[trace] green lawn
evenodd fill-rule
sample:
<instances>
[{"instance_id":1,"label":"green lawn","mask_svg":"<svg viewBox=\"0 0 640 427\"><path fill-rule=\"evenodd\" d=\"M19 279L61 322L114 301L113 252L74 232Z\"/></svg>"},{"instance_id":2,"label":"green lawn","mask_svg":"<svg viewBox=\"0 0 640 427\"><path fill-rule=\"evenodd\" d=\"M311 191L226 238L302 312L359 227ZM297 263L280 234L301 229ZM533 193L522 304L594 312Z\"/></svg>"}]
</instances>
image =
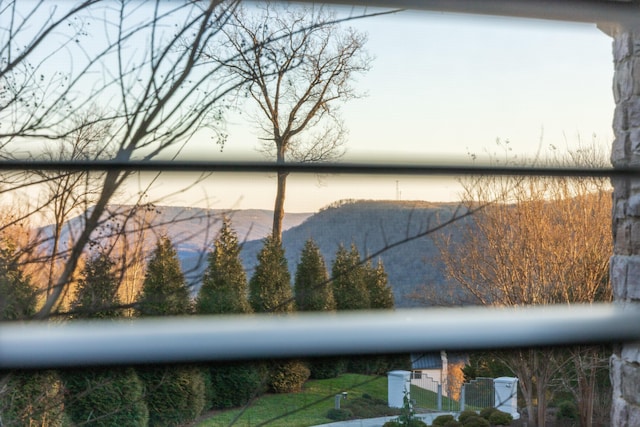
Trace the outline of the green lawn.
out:
<instances>
[{"instance_id":1,"label":"green lawn","mask_svg":"<svg viewBox=\"0 0 640 427\"><path fill-rule=\"evenodd\" d=\"M236 409L220 412L197 425L201 427L214 427L228 426L239 415L238 420L232 425L242 427L263 425L287 427L301 427L333 422L325 416L328 410L334 407L334 395L346 390L352 398L361 396L365 393L375 398L387 400L387 378L382 376L376 377L352 374L345 374L338 378L325 380L311 380L306 383L302 392L287 394L267 394L258 399L240 415L242 409Z\"/></svg>"},{"instance_id":2,"label":"green lawn","mask_svg":"<svg viewBox=\"0 0 640 427\"><path fill-rule=\"evenodd\" d=\"M437 393L423 389L414 385L411 385L411 399L415 402L416 408L433 410L437 410ZM442 411L458 411L460 406L459 402L443 396L442 399Z\"/></svg>"}]
</instances>

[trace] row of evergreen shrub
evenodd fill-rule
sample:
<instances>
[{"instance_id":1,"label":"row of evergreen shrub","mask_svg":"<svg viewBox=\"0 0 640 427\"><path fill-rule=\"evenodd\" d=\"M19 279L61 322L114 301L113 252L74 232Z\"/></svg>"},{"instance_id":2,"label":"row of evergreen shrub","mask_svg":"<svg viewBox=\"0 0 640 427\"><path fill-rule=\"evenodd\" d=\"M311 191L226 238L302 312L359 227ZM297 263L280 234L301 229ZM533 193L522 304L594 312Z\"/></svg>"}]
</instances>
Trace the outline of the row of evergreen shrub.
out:
<instances>
[{"instance_id":1,"label":"row of evergreen shrub","mask_svg":"<svg viewBox=\"0 0 640 427\"><path fill-rule=\"evenodd\" d=\"M457 421L453 415L442 415L435 418L433 422L433 426L446 427L480 427L503 426L510 426L514 418L509 414L501 411L496 408L488 407L478 412L471 410L466 410L460 413L457 419Z\"/></svg>"}]
</instances>

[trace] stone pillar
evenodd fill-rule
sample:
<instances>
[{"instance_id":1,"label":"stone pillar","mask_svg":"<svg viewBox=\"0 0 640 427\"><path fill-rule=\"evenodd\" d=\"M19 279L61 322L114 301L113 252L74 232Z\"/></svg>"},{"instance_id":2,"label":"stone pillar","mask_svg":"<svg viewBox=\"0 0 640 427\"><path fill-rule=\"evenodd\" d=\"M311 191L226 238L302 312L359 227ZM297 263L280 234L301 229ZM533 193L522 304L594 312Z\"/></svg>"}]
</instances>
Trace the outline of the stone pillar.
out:
<instances>
[{"instance_id":1,"label":"stone pillar","mask_svg":"<svg viewBox=\"0 0 640 427\"><path fill-rule=\"evenodd\" d=\"M495 408L503 412L511 414L514 419L519 419L520 415L517 410L517 397L518 379L513 377L500 377L493 380L494 386L494 398Z\"/></svg>"},{"instance_id":2,"label":"stone pillar","mask_svg":"<svg viewBox=\"0 0 640 427\"><path fill-rule=\"evenodd\" d=\"M614 99L616 104L613 125L615 137L612 149L611 161L614 166L640 166L640 24L636 27L619 27L609 33L614 37L613 48L615 72L613 86ZM610 274L615 302L623 305L640 304L640 178L613 179L614 192L613 197L612 227L614 242L614 254L611 259ZM613 395L611 417L611 425L618 427L640 426L640 343L624 343L615 349L610 361Z\"/></svg>"}]
</instances>

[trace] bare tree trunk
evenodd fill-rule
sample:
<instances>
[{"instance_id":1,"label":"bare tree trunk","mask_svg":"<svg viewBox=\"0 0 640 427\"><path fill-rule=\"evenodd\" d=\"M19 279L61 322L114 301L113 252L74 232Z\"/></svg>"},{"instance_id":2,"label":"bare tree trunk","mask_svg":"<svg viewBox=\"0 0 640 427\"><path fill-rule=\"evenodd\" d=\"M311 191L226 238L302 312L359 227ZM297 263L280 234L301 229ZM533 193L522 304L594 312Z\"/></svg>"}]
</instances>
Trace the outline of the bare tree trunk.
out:
<instances>
[{"instance_id":1,"label":"bare tree trunk","mask_svg":"<svg viewBox=\"0 0 640 427\"><path fill-rule=\"evenodd\" d=\"M586 398L584 402L584 418L581 422L581 425L585 427L593 427L593 409L594 405L595 393L596 371L595 366L592 365L590 369L589 378L589 386L586 392Z\"/></svg>"},{"instance_id":2,"label":"bare tree trunk","mask_svg":"<svg viewBox=\"0 0 640 427\"><path fill-rule=\"evenodd\" d=\"M537 427L545 427L546 423L546 395L545 397L546 390L541 387L537 387L536 393L537 397L537 422L538 420Z\"/></svg>"},{"instance_id":3,"label":"bare tree trunk","mask_svg":"<svg viewBox=\"0 0 640 427\"><path fill-rule=\"evenodd\" d=\"M533 394L531 388L530 389L531 384L526 384L521 381L519 381L520 386L525 402L527 409L527 413L528 421L532 427L536 427L536 417L535 408L533 404Z\"/></svg>"},{"instance_id":4,"label":"bare tree trunk","mask_svg":"<svg viewBox=\"0 0 640 427\"><path fill-rule=\"evenodd\" d=\"M510 366L515 375L519 378L519 385L523 395L527 409L527 413L528 421L532 427L537 426L535 407L533 403L533 376L529 366L527 363L523 363L526 359L523 354L526 350L516 350L512 361L511 366L508 361L504 360L508 366Z\"/></svg>"},{"instance_id":5,"label":"bare tree trunk","mask_svg":"<svg viewBox=\"0 0 640 427\"><path fill-rule=\"evenodd\" d=\"M273 216L273 228L272 233L275 239L281 240L282 234L282 226L284 215L284 206L286 190L286 181L288 176L288 172L278 172L277 181L277 191L275 201L274 211Z\"/></svg>"},{"instance_id":6,"label":"bare tree trunk","mask_svg":"<svg viewBox=\"0 0 640 427\"><path fill-rule=\"evenodd\" d=\"M597 358L594 353L590 352L583 355L580 353L574 357L574 363L575 369L578 375L578 405L580 420L580 425L586 427L592 427L593 423L593 416L594 400L596 397L595 391L596 387Z\"/></svg>"},{"instance_id":7,"label":"bare tree trunk","mask_svg":"<svg viewBox=\"0 0 640 427\"><path fill-rule=\"evenodd\" d=\"M51 256L49 260L49 273L47 282L46 297L50 296L52 290L54 279L55 273L55 269L59 247L59 240L62 232L62 228L63 224L58 222L56 216L56 222L54 225L53 246L51 250Z\"/></svg>"},{"instance_id":8,"label":"bare tree trunk","mask_svg":"<svg viewBox=\"0 0 640 427\"><path fill-rule=\"evenodd\" d=\"M278 171L277 176L277 189L274 208L272 233L273 237L279 241L281 241L282 235L282 226L284 215L284 205L286 193L286 181L288 176L288 172L282 171ZM288 145L288 141L284 140L276 141L277 149L277 164L284 165L285 161L285 155Z\"/></svg>"}]
</instances>

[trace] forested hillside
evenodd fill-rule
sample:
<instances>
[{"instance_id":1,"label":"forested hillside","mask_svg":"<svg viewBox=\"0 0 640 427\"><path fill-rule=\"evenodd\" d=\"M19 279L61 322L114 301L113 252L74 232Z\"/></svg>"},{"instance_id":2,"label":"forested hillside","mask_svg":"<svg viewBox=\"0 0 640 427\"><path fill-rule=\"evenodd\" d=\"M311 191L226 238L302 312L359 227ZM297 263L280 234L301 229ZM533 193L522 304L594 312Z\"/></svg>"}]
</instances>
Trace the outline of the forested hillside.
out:
<instances>
[{"instance_id":1,"label":"forested hillside","mask_svg":"<svg viewBox=\"0 0 640 427\"><path fill-rule=\"evenodd\" d=\"M291 228L283 233L283 241L290 270L294 274L299 255L307 238L312 237L319 247L328 265L332 263L339 245L349 246L354 243L362 256L370 256L401 241L423 233L449 219L458 205L415 201L350 201L335 204L322 210L299 225ZM419 303L410 295L416 292L420 293L423 286L432 290L442 288L443 293L449 290L437 247L431 234L399 245L383 252L372 261L382 260L396 299L396 306L401 307L413 306ZM250 272L255 264L257 252L261 246L261 242L255 241L245 243L242 255L245 266ZM442 232L455 234L455 229L447 226Z\"/></svg>"}]
</instances>

